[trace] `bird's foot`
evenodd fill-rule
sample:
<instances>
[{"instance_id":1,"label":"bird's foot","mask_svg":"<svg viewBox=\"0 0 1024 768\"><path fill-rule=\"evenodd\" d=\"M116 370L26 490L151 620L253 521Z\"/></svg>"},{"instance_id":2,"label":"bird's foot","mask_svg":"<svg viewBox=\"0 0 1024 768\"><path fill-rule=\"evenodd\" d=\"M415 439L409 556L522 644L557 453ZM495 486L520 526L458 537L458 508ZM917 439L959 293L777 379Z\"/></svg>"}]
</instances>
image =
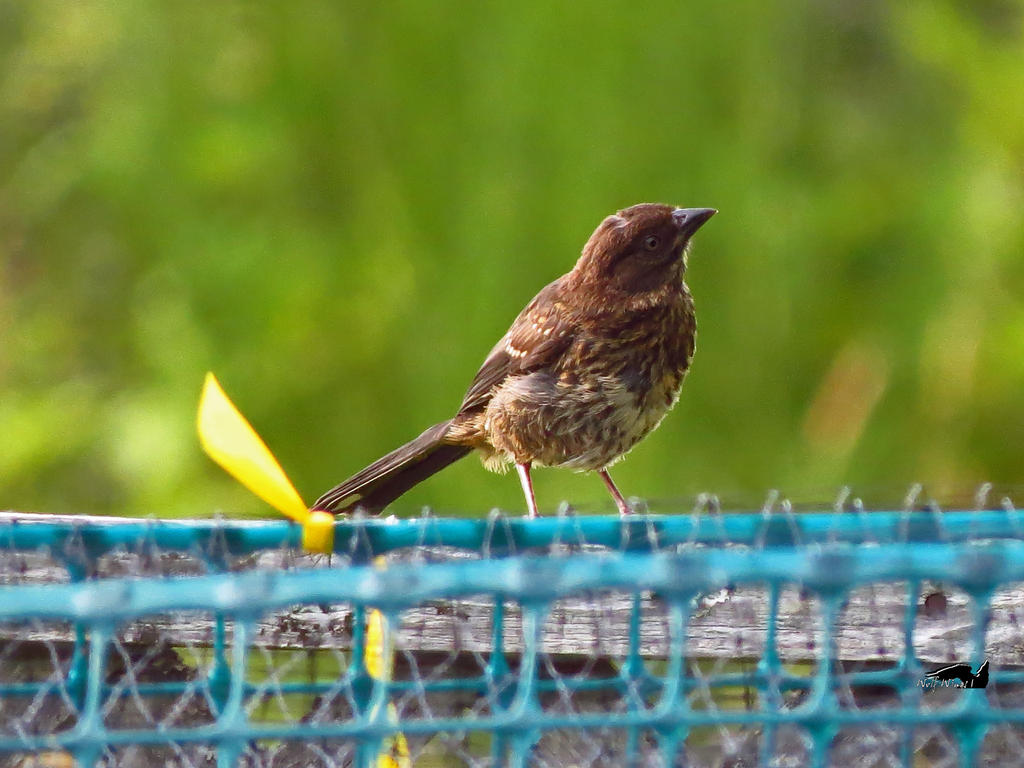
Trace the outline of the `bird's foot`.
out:
<instances>
[{"instance_id":1,"label":"bird's foot","mask_svg":"<svg viewBox=\"0 0 1024 768\"><path fill-rule=\"evenodd\" d=\"M625 517L633 514L633 510L617 488L606 470L601 470L598 473L614 500L621 516Z\"/></svg>"},{"instance_id":2,"label":"bird's foot","mask_svg":"<svg viewBox=\"0 0 1024 768\"><path fill-rule=\"evenodd\" d=\"M516 463L516 468L520 478L521 483L527 503L529 519L536 519L539 515L530 474L531 462L524 462L522 463Z\"/></svg>"}]
</instances>

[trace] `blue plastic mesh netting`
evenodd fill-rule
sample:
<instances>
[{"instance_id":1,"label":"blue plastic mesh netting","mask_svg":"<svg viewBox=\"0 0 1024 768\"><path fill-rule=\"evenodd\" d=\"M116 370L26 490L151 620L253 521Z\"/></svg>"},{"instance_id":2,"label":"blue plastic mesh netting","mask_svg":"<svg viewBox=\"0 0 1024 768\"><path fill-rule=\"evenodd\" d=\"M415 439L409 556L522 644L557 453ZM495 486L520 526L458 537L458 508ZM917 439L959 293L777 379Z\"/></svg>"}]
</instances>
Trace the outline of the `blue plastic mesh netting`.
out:
<instances>
[{"instance_id":1,"label":"blue plastic mesh netting","mask_svg":"<svg viewBox=\"0 0 1024 768\"><path fill-rule=\"evenodd\" d=\"M725 514L705 503L679 516L510 518L339 521L333 557L313 557L298 551L299 528L280 522L168 521L0 514L0 765L152 765L371 766L404 735L414 766L479 766L1024 765L1024 635L1018 619L1024 594L1024 516L1006 499L991 509L956 511L913 503L898 511L867 512L855 503L797 514L785 503L768 503L761 512ZM368 610L380 609L394 631L393 673L387 682L370 676L364 662ZM991 679L985 690L924 685L925 672L960 661L975 670L987 658Z\"/></svg>"}]
</instances>

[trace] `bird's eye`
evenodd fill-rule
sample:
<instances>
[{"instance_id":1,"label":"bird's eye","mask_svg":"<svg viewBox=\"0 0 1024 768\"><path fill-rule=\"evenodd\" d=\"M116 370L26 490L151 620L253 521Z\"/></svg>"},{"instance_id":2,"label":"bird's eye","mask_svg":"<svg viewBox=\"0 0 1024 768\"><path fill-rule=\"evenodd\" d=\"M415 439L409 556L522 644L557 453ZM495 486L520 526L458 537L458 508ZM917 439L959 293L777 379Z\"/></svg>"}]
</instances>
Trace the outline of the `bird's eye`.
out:
<instances>
[{"instance_id":1,"label":"bird's eye","mask_svg":"<svg viewBox=\"0 0 1024 768\"><path fill-rule=\"evenodd\" d=\"M655 235L648 235L644 240L644 245L645 249L649 251L653 251L657 249L660 244L660 238Z\"/></svg>"}]
</instances>

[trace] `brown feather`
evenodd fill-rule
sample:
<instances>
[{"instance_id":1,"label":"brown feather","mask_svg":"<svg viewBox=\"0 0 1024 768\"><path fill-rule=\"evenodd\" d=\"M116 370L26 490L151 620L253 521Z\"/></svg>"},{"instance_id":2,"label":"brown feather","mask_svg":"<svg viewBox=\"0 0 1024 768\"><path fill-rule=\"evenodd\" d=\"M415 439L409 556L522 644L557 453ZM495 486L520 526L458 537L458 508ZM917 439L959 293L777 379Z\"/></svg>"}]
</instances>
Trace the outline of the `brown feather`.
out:
<instances>
[{"instance_id":1,"label":"brown feather","mask_svg":"<svg viewBox=\"0 0 1024 768\"><path fill-rule=\"evenodd\" d=\"M379 512L389 503L423 480L469 453L471 449L464 446L447 444L443 441L453 421L449 420L433 426L412 441L391 452L325 493L314 504L312 509L333 512L343 512L359 507L369 512Z\"/></svg>"}]
</instances>

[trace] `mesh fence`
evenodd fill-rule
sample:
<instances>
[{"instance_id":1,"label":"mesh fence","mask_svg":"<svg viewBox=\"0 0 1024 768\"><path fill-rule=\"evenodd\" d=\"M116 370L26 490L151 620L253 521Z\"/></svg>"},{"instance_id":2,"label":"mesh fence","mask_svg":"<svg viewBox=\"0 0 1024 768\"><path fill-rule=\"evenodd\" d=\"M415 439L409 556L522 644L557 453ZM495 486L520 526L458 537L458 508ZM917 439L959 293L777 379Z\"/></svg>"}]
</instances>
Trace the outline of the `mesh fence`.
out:
<instances>
[{"instance_id":1,"label":"mesh fence","mask_svg":"<svg viewBox=\"0 0 1024 768\"><path fill-rule=\"evenodd\" d=\"M797 511L773 498L758 512L724 514L707 498L687 515L619 517L561 515L532 521L493 514L485 519L350 520L338 522L332 557L302 554L298 526L280 522L169 521L0 514L0 766L356 766L387 765L446 766L948 766L1024 764L1024 633L1018 619L1024 599L1024 516L1006 499L971 510L946 510L911 499L903 510L871 511L844 497L832 509ZM368 617L377 610L384 619L389 676L375 675L367 668ZM967 684L927 676L929 672L953 664Z\"/></svg>"}]
</instances>

